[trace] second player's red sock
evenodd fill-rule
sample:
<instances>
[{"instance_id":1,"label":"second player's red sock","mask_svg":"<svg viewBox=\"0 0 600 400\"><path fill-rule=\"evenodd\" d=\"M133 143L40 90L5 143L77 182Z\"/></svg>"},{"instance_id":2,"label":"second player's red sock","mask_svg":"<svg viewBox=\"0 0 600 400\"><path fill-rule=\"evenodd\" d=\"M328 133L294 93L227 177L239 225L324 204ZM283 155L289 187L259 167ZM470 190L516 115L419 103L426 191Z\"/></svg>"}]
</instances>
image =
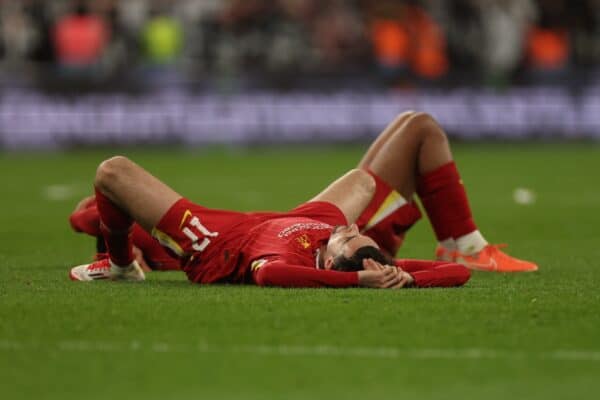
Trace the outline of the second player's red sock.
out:
<instances>
[{"instance_id":1,"label":"second player's red sock","mask_svg":"<svg viewBox=\"0 0 600 400\"><path fill-rule=\"evenodd\" d=\"M102 192L96 188L96 195L97 205L100 216L100 228L105 240L111 261L118 266L128 266L134 259L132 241L131 235L133 223L133 219L118 207L107 197Z\"/></svg>"},{"instance_id":2,"label":"second player's red sock","mask_svg":"<svg viewBox=\"0 0 600 400\"><path fill-rule=\"evenodd\" d=\"M449 238L458 238L478 229L474 222L465 189L455 164L452 161L418 178L417 192L426 211L437 238L439 242Z\"/></svg>"}]
</instances>

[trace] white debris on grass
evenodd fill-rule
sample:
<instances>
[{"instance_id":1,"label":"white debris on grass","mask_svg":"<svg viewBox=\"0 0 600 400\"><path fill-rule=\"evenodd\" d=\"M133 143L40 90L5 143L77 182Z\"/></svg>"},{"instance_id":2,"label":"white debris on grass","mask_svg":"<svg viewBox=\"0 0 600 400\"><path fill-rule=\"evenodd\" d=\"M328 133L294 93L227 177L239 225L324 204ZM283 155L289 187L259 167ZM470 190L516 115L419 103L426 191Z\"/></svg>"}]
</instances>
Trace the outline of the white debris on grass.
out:
<instances>
[{"instance_id":1,"label":"white debris on grass","mask_svg":"<svg viewBox=\"0 0 600 400\"><path fill-rule=\"evenodd\" d=\"M74 198L78 192L76 185L70 184L54 184L43 187L42 191L43 197L51 201L62 201Z\"/></svg>"},{"instance_id":2,"label":"white debris on grass","mask_svg":"<svg viewBox=\"0 0 600 400\"><path fill-rule=\"evenodd\" d=\"M522 205L533 205L536 201L536 197L535 192L530 189L522 187L516 187L513 192L513 199L517 204Z\"/></svg>"}]
</instances>

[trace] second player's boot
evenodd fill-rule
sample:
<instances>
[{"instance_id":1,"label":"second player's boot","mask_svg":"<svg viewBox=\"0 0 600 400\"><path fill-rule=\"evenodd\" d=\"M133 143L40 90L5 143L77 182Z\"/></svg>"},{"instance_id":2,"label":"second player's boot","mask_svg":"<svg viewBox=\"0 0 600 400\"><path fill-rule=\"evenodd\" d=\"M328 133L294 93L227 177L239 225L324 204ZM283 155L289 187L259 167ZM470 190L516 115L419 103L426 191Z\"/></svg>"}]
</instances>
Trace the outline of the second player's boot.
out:
<instances>
[{"instance_id":1,"label":"second player's boot","mask_svg":"<svg viewBox=\"0 0 600 400\"><path fill-rule=\"evenodd\" d=\"M474 254L462 254L456 251L456 262L460 263L473 270L504 272L530 272L538 270L538 266L534 263L512 257L500 250L504 245L493 245L489 244L480 251Z\"/></svg>"}]
</instances>

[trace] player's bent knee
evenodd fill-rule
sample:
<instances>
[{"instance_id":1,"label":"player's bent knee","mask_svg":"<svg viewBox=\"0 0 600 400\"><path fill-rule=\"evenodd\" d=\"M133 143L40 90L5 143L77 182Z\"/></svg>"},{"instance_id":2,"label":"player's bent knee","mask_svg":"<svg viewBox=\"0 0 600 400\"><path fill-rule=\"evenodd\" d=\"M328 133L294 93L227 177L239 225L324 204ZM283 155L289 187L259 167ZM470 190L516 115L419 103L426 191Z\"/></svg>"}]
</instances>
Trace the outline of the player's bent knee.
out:
<instances>
[{"instance_id":1,"label":"player's bent knee","mask_svg":"<svg viewBox=\"0 0 600 400\"><path fill-rule=\"evenodd\" d=\"M363 190L367 193L374 193L376 189L376 184L375 180L365 169L351 169L348 173L356 183L356 187L357 187Z\"/></svg>"},{"instance_id":2,"label":"player's bent knee","mask_svg":"<svg viewBox=\"0 0 600 400\"><path fill-rule=\"evenodd\" d=\"M427 113L423 112L419 112L413 114L407 123L409 127L415 128L413 129L407 129L417 134L423 134L430 137L434 136L439 139L443 140L447 140L446 134L437 122L434 117Z\"/></svg>"},{"instance_id":3,"label":"player's bent knee","mask_svg":"<svg viewBox=\"0 0 600 400\"><path fill-rule=\"evenodd\" d=\"M425 112L416 112L411 116L410 123L414 125L421 126L427 126L436 125L437 127L437 122L434 117L429 114Z\"/></svg>"},{"instance_id":4,"label":"player's bent knee","mask_svg":"<svg viewBox=\"0 0 600 400\"><path fill-rule=\"evenodd\" d=\"M413 110L407 110L409 111L405 111L397 115L396 119L395 117L395 122L403 122L415 115L417 112Z\"/></svg>"},{"instance_id":5,"label":"player's bent knee","mask_svg":"<svg viewBox=\"0 0 600 400\"><path fill-rule=\"evenodd\" d=\"M123 156L115 156L104 161L99 165L97 169L94 183L96 187L102 188L106 188L112 183L118 180L119 176L124 172L131 163L129 159Z\"/></svg>"}]
</instances>

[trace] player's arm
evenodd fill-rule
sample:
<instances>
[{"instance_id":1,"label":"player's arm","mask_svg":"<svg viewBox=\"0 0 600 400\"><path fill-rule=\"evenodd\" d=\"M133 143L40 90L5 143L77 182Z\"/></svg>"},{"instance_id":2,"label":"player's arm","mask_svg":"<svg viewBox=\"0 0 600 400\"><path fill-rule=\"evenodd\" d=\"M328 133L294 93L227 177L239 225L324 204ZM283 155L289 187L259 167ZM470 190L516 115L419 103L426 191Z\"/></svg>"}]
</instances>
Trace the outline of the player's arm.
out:
<instances>
[{"instance_id":1,"label":"player's arm","mask_svg":"<svg viewBox=\"0 0 600 400\"><path fill-rule=\"evenodd\" d=\"M353 169L332 183L325 189L309 201L324 201L333 204L340 209L345 216L348 224L353 224L368 205L374 194L376 186L374 178L364 170L358 169Z\"/></svg>"},{"instance_id":2,"label":"player's arm","mask_svg":"<svg viewBox=\"0 0 600 400\"><path fill-rule=\"evenodd\" d=\"M339 288L357 286L377 288L391 288L397 286L399 281L398 274L388 269L385 271L371 271L345 272L329 270L321 270L309 267L296 265L290 265L283 261L279 260L260 262L254 266L252 273L254 283L260 286L297 287L335 287Z\"/></svg>"},{"instance_id":3,"label":"player's arm","mask_svg":"<svg viewBox=\"0 0 600 400\"><path fill-rule=\"evenodd\" d=\"M418 287L454 287L464 285L470 278L470 272L467 268L460 264L450 262L415 260L401 259L397 259L393 261L397 267L410 274L414 278L413 286Z\"/></svg>"}]
</instances>

